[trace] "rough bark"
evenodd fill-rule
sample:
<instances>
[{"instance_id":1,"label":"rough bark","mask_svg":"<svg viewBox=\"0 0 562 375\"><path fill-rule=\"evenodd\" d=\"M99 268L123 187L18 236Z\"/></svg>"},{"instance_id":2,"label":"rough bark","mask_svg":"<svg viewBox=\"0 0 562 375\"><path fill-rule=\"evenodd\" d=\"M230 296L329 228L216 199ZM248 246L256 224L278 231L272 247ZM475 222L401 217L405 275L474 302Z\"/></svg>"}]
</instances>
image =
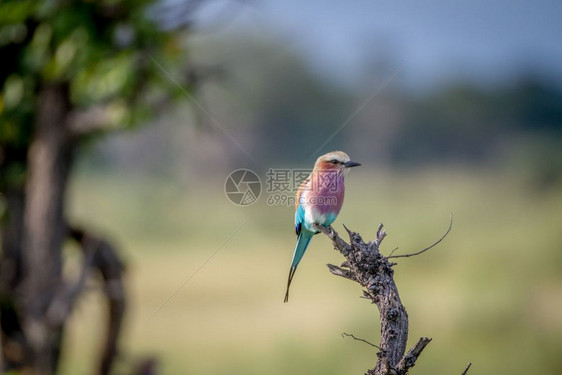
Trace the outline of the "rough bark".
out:
<instances>
[{"instance_id":1,"label":"rough bark","mask_svg":"<svg viewBox=\"0 0 562 375\"><path fill-rule=\"evenodd\" d=\"M345 256L346 261L340 266L328 264L328 268L332 274L346 278L356 282L364 288L363 295L377 305L380 314L381 328L381 336L376 364L374 368L367 371L367 375L405 375L410 368L414 366L417 359L431 339L424 337L405 355L408 336L408 314L400 299L397 287L393 278L394 271L392 266L396 263L392 263L380 253L379 247L386 234L381 223L377 232L376 239L371 242L364 242L359 234L346 229L350 239L349 243L340 238L333 228L317 227L332 240L335 249Z\"/></svg>"}]
</instances>

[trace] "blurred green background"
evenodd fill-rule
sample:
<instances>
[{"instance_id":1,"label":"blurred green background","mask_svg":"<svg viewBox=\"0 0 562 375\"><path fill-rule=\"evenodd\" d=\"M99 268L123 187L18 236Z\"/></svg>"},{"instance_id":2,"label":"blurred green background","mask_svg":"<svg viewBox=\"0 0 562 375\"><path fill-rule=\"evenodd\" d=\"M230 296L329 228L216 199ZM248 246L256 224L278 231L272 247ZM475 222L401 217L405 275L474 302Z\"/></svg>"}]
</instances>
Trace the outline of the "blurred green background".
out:
<instances>
[{"instance_id":1,"label":"blurred green background","mask_svg":"<svg viewBox=\"0 0 562 375\"><path fill-rule=\"evenodd\" d=\"M126 356L156 355L165 374L276 373L361 373L375 363L376 349L340 336L344 331L377 343L379 332L377 307L362 299L359 286L329 274L324 264L342 261L326 238L316 237L295 278L291 299L286 305L282 303L288 265L293 249L292 208L267 206L263 199L249 207L236 207L225 200L221 176L185 185L170 180L122 175L91 176L84 173L73 184L74 219L91 223L118 239L128 262L128 278L132 299L123 341ZM421 335L434 338L412 372L417 374L460 373L469 360L475 373L556 374L562 367L559 354L562 345L560 225L562 218L562 197L557 190L537 193L517 174L482 168L424 168L406 172L383 170L367 166L349 175L346 202L335 227L343 233L342 223L372 239L381 220L389 233L382 247L387 254L398 245L400 253L421 249L439 237L447 227L449 211L454 213L454 229L443 243L423 256L400 260L395 273L401 296L410 316L411 344ZM80 304L72 319L63 374L86 373L100 327L93 322L100 309L93 294ZM241 225L247 223L151 320L152 315Z\"/></svg>"},{"instance_id":2,"label":"blurred green background","mask_svg":"<svg viewBox=\"0 0 562 375\"><path fill-rule=\"evenodd\" d=\"M112 239L122 251L127 265L127 289L131 295L116 373L143 358L154 358L162 374L282 374L295 373L356 374L374 366L377 349L341 336L344 331L376 343L379 335L378 310L361 298L359 286L331 275L324 264L342 261L324 236L315 237L293 282L290 303L282 302L294 242L294 207L268 205L265 191L256 203L242 208L231 203L224 193L225 178L238 167L254 170L264 182L268 168L311 168L317 155L339 148L361 163L346 179L347 197L334 228L343 234L342 223L371 240L382 221L388 233L382 247L387 254L398 246L397 254L416 251L436 241L446 229L451 212L455 223L443 243L422 256L399 260L394 274L410 320L410 346L422 335L433 339L411 372L415 374L459 373L472 361L472 374L558 374L562 372L562 77L560 49L554 51L562 11L556 1L514 6L500 1L451 8L438 1L427 5L372 4L340 5L308 1L303 5L264 1L253 4L214 4L202 10L197 27L174 44L174 58L158 55L152 63L160 90L173 91L178 101L151 117L140 117L138 128L125 130L118 115L113 128L82 144L70 186L67 211L71 220ZM72 315L61 366L61 374L87 374L91 370L102 331L99 292L89 292L81 299ZM184 92L167 71L168 67L188 64L218 72ZM111 63L108 69L116 81L125 80L132 72ZM427 31L417 30L411 25L433 25ZM496 19L496 10L509 9ZM402 12L402 20L391 23Z\"/></svg>"}]
</instances>

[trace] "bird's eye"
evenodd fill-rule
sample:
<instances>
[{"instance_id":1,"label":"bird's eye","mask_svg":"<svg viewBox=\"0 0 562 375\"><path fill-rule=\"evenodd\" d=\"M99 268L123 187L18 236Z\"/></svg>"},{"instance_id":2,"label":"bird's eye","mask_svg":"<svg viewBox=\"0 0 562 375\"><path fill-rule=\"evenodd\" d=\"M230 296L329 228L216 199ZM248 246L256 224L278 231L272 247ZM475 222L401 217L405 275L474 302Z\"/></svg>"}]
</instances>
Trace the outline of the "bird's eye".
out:
<instances>
[{"instance_id":1,"label":"bird's eye","mask_svg":"<svg viewBox=\"0 0 562 375\"><path fill-rule=\"evenodd\" d=\"M338 160L334 159L333 158L330 162L333 164L337 164L338 162Z\"/></svg>"}]
</instances>

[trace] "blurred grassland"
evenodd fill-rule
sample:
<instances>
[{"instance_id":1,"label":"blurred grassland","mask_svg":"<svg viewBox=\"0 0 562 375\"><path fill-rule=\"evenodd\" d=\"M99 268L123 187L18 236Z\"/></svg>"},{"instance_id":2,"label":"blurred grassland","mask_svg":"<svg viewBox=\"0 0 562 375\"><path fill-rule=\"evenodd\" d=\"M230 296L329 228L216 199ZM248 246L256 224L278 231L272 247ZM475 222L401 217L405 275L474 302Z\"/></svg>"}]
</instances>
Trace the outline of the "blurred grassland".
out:
<instances>
[{"instance_id":1,"label":"blurred grassland","mask_svg":"<svg viewBox=\"0 0 562 375\"><path fill-rule=\"evenodd\" d=\"M163 374L359 374L375 364L376 350L366 344L339 336L344 331L377 343L379 332L377 308L360 299L361 291L357 285L329 274L324 264L341 262L341 257L321 235L316 236L295 277L289 304L282 303L287 273L295 242L292 207L269 207L264 196L251 207L237 207L228 202L223 192L224 175L181 183L122 174L106 175L78 175L71 187L71 217L77 222L91 225L119 245L127 262L130 299L119 369L144 356L156 356ZM450 211L454 216L453 230L443 243L423 256L398 260L395 275L402 299L410 315L410 346L422 335L433 338L412 374L460 374L470 360L473 374L559 374L562 370L562 188L536 190L519 175L489 170L458 168L394 172L361 168L348 176L346 203L334 227L343 235L342 222L368 239L373 237L379 222L384 222L388 235L382 246L386 254L398 246L397 254L419 250L439 238L447 227ZM88 374L102 331L95 317L104 312L100 296L92 292L79 303L66 336L62 374ZM226 245L153 318L149 317L226 241ZM228 242L229 237L246 222L245 226Z\"/></svg>"}]
</instances>

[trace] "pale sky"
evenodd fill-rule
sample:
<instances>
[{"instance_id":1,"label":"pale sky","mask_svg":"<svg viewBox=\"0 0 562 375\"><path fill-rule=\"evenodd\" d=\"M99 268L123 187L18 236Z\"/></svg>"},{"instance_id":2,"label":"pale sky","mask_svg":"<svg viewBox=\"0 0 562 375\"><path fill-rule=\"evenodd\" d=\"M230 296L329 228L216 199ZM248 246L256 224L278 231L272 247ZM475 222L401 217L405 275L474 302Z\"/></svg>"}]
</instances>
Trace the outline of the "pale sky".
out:
<instances>
[{"instance_id":1,"label":"pale sky","mask_svg":"<svg viewBox=\"0 0 562 375\"><path fill-rule=\"evenodd\" d=\"M400 74L406 81L425 85L460 76L479 81L501 81L528 67L562 84L562 1L484 0L460 1L432 0L399 0L387 1L365 0L344 1L314 0L250 0L249 5L239 5L232 22L218 33L227 33L239 28L259 32L267 28L273 29L296 49L302 52L317 70L339 78L343 81L357 79L367 61L383 51L392 52L397 70L404 62L409 61ZM218 10L224 1L214 6Z\"/></svg>"}]
</instances>

